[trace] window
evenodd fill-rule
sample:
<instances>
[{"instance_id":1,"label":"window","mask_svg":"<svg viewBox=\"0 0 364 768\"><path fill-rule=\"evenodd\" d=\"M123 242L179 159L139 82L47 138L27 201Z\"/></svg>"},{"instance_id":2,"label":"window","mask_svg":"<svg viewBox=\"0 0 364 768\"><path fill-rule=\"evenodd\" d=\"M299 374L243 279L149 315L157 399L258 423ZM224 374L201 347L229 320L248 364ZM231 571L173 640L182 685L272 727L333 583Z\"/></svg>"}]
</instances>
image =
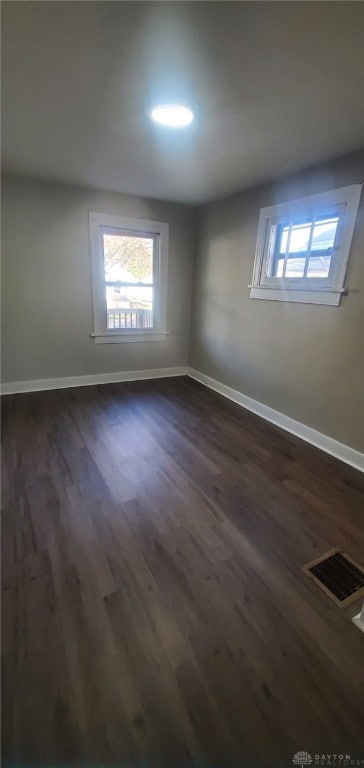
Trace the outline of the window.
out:
<instances>
[{"instance_id":1,"label":"window","mask_svg":"<svg viewBox=\"0 0 364 768\"><path fill-rule=\"evenodd\" d=\"M96 213L90 213L90 233L93 289L94 337L96 343L111 343L127 341L163 341L166 337L167 263L168 251L168 223L130 219Z\"/></svg>"},{"instance_id":2,"label":"window","mask_svg":"<svg viewBox=\"0 0 364 768\"><path fill-rule=\"evenodd\" d=\"M355 184L350 186L287 203L280 204L262 209L260 213L254 270L250 296L254 298L287 301L339 305L344 288L346 269L361 191L361 185Z\"/></svg>"}]
</instances>

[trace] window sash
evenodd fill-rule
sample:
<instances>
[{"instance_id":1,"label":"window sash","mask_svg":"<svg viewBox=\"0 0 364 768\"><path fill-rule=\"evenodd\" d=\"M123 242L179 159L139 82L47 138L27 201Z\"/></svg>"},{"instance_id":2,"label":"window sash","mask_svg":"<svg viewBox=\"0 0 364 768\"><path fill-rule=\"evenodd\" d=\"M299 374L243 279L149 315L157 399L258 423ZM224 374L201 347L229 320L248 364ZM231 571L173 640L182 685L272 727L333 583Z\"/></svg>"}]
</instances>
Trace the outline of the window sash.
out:
<instances>
[{"instance_id":1,"label":"window sash","mask_svg":"<svg viewBox=\"0 0 364 768\"><path fill-rule=\"evenodd\" d=\"M106 333L116 334L120 333L120 328L112 328L108 326L108 311L106 293L107 286L126 287L153 288L152 313L152 325L145 331L154 330L158 323L158 313L156 306L159 301L160 292L158 290L160 267L160 238L159 234L138 230L125 229L120 227L106 227L100 227L102 262L103 269L104 303L103 315L104 319L104 329ZM115 280L116 281L105 279L105 264L104 243L103 238L105 234L123 237L145 238L143 239L153 240L152 263L153 279L153 283L135 282L131 282ZM140 329L134 328L128 328L128 332L136 334L140 332ZM133 310L125 308L125 312Z\"/></svg>"},{"instance_id":2,"label":"window sash","mask_svg":"<svg viewBox=\"0 0 364 768\"><path fill-rule=\"evenodd\" d=\"M159 278L159 252L160 248L159 243L160 235L155 233L151 233L143 231L126 229L119 227L104 227L100 227L101 245L102 258L103 264L104 282L110 282L110 284L114 282L122 284L123 281L109 281L105 279L105 263L103 238L104 234L122 237L132 237L142 239L153 240L152 268L153 270L153 285ZM139 283L134 283L134 285L139 285ZM148 285L145 283L140 283L143 285Z\"/></svg>"},{"instance_id":3,"label":"window sash","mask_svg":"<svg viewBox=\"0 0 364 768\"><path fill-rule=\"evenodd\" d=\"M149 283L135 282L115 281L105 280L105 285L110 286L123 287L121 286L128 287L154 287L154 283Z\"/></svg>"},{"instance_id":4,"label":"window sash","mask_svg":"<svg viewBox=\"0 0 364 768\"><path fill-rule=\"evenodd\" d=\"M323 209L323 208L311 212L310 216L290 217L276 217L267 219L266 230L260 278L260 286L273 287L292 288L300 290L312 290L326 288L331 288L335 285L339 264L338 260L343 222L345 217L346 205L342 204ZM332 249L325 249L331 251L330 267L327 277L309 277L307 274L310 258L319 256L320 252L312 251L312 242L315 225L323 220L337 217L338 219L334 242ZM289 253L290 236L293 228L306 223L310 223L309 241L306 251L299 253ZM271 267L275 260L279 258L278 250L280 239L279 233L285 228L289 226L286 250L284 256L284 271L282 276L270 275ZM287 261L296 258L305 258L304 273L301 277L290 277L285 274ZM272 250L272 233L275 229L275 240L274 247Z\"/></svg>"},{"instance_id":5,"label":"window sash","mask_svg":"<svg viewBox=\"0 0 364 768\"><path fill-rule=\"evenodd\" d=\"M148 232L147 230L131 229L126 227L110 226L106 226L101 225L100 228L103 234L121 236L134 237L148 239L153 239L159 236L157 232Z\"/></svg>"}]
</instances>

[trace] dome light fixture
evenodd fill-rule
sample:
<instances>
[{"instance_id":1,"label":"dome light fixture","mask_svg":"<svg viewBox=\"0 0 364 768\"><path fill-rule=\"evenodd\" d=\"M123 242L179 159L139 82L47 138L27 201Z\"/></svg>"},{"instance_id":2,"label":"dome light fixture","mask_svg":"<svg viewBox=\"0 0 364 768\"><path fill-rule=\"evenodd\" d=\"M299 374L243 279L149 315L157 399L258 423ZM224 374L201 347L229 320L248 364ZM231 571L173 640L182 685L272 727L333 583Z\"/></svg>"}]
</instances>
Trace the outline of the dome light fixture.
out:
<instances>
[{"instance_id":1,"label":"dome light fixture","mask_svg":"<svg viewBox=\"0 0 364 768\"><path fill-rule=\"evenodd\" d=\"M181 128L186 127L191 124L194 119L194 113L191 108L184 104L178 103L169 103L167 104L159 104L147 109L147 113L152 121L161 125L172 128Z\"/></svg>"}]
</instances>

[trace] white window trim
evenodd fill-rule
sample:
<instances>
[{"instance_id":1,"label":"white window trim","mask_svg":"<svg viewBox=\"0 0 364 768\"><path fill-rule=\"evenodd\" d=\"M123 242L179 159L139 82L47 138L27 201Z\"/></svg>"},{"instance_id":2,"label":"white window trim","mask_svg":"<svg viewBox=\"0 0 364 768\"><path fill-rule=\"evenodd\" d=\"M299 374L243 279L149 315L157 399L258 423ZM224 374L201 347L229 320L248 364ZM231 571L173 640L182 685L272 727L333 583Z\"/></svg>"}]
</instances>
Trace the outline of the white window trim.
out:
<instances>
[{"instance_id":1,"label":"white window trim","mask_svg":"<svg viewBox=\"0 0 364 768\"><path fill-rule=\"evenodd\" d=\"M169 227L167 223L148 220L131 218L94 212L90 212L89 218L91 257L92 290L93 312L93 331L92 336L96 344L132 342L165 341L168 334L166 326L167 306L168 252L169 240ZM107 228L123 229L132 232L146 234L157 235L159 246L156 261L153 265L153 280L154 286L153 305L155 321L154 327L150 329L107 329L106 324L105 307L106 307L104 286L105 282L102 256L102 231Z\"/></svg>"},{"instance_id":2,"label":"white window trim","mask_svg":"<svg viewBox=\"0 0 364 768\"><path fill-rule=\"evenodd\" d=\"M338 306L345 291L344 286L347 266L355 223L361 195L362 185L358 183L337 189L288 202L274 205L261 209L259 219L257 241L252 283L250 287L250 298L257 299L320 304ZM270 278L265 275L267 261L268 243L268 237L271 223L275 220L285 218L293 218L304 215L312 216L326 208L345 206L345 210L340 223L340 245L334 257L330 271L330 279L324 280L308 278Z\"/></svg>"}]
</instances>

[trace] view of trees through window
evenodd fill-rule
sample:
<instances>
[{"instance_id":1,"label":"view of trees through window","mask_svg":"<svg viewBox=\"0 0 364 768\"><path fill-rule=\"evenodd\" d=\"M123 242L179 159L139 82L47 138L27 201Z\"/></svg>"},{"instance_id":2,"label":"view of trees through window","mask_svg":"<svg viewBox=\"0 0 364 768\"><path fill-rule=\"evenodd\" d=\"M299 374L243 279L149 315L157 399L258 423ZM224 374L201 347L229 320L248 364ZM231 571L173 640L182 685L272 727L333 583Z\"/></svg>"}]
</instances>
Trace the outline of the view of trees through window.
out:
<instances>
[{"instance_id":1,"label":"view of trees through window","mask_svg":"<svg viewBox=\"0 0 364 768\"><path fill-rule=\"evenodd\" d=\"M104 266L107 313L107 328L153 328L153 255L154 239L150 237L103 233Z\"/></svg>"}]
</instances>

